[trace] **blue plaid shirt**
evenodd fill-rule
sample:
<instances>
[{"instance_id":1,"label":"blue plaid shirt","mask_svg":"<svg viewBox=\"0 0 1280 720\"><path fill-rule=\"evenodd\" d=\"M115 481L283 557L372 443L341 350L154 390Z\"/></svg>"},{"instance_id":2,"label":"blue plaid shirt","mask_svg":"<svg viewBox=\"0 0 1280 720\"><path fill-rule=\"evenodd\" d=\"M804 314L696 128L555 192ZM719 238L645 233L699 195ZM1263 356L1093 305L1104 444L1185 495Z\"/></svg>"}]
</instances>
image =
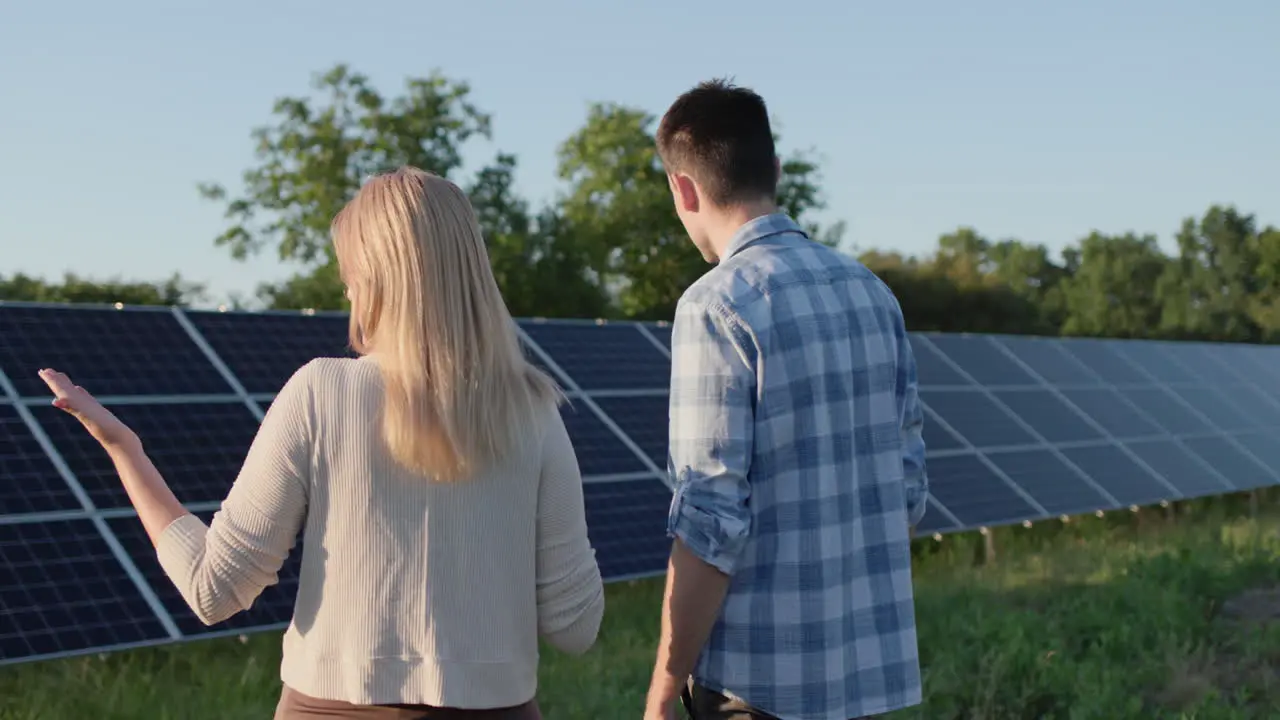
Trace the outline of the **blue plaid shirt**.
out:
<instances>
[{"instance_id":1,"label":"blue plaid shirt","mask_svg":"<svg viewBox=\"0 0 1280 720\"><path fill-rule=\"evenodd\" d=\"M694 672L698 683L786 720L845 720L920 704L922 693L914 615L909 530L924 515L927 490L915 363L898 302L888 287L859 262L809 239L787 215L760 216L740 228L719 264L687 290L678 304L673 327L669 467L675 486L668 531L702 559L731 576L727 599Z\"/></svg>"}]
</instances>

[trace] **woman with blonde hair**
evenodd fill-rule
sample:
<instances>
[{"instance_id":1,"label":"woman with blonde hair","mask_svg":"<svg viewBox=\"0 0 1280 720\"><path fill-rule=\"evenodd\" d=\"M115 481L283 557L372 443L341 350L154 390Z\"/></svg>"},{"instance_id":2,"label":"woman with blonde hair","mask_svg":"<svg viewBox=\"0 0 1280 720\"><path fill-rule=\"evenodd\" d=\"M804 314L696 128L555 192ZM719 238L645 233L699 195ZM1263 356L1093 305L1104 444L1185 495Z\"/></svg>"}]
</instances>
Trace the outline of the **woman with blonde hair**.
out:
<instances>
[{"instance_id":1,"label":"woman with blonde hair","mask_svg":"<svg viewBox=\"0 0 1280 720\"><path fill-rule=\"evenodd\" d=\"M263 588L273 584L300 530L303 534L302 570L293 619L283 639L282 692L275 718L539 718L535 699L539 636L564 652L583 653L595 642L604 607L601 577L587 535L580 470L558 408L562 397L551 379L526 361L490 267L475 214L462 190L444 179L411 167L370 179L332 222L333 241L351 308L350 339L359 359L316 358L296 372L271 404L230 493L208 526L181 506L148 458L138 437L84 390L56 370L39 371L55 395L54 405L75 416L109 453L167 574L202 621L212 625L250 607Z\"/></svg>"}]
</instances>

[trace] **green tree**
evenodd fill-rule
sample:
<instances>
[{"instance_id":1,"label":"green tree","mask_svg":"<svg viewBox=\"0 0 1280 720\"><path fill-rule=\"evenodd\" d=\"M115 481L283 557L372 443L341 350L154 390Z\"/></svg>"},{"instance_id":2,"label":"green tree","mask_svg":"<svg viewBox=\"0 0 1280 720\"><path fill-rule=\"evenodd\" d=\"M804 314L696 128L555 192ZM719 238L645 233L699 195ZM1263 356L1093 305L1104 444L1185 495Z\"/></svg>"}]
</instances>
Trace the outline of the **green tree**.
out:
<instances>
[{"instance_id":1,"label":"green tree","mask_svg":"<svg viewBox=\"0 0 1280 720\"><path fill-rule=\"evenodd\" d=\"M569 186L558 205L567 232L571 233L605 287L615 294L621 316L640 319L669 319L682 292L708 268L688 239L675 214L665 172L658 157L653 133L656 117L642 110L612 103L597 103L590 106L585 124L559 147L559 177ZM808 214L822 207L815 161L799 153L783 160L784 174L778 197L781 207L806 226L814 237L834 245L839 242L843 226L823 228L812 221Z\"/></svg>"},{"instance_id":2,"label":"green tree","mask_svg":"<svg viewBox=\"0 0 1280 720\"><path fill-rule=\"evenodd\" d=\"M1256 242L1258 264L1256 270L1258 286L1257 292L1250 299L1250 314L1258 327L1259 339L1264 342L1273 343L1280 342L1280 228L1268 226L1258 233Z\"/></svg>"},{"instance_id":3,"label":"green tree","mask_svg":"<svg viewBox=\"0 0 1280 720\"><path fill-rule=\"evenodd\" d=\"M894 265L892 256L864 254L865 262L892 286L902 303L925 315L914 318L912 326L940 330L1034 334L1056 334L1061 326L1063 314L1062 283L1068 274L1065 268L1054 262L1045 246L1009 239L993 243L972 227L961 227L940 237L937 250L922 262L912 258L910 270ZM965 313L962 319L957 317L961 307Z\"/></svg>"},{"instance_id":4,"label":"green tree","mask_svg":"<svg viewBox=\"0 0 1280 720\"><path fill-rule=\"evenodd\" d=\"M577 285L590 285L586 271L574 273L572 253L547 253L548 239L538 234L523 202L513 196L510 179L516 159L502 153L470 183L453 178L462 165L461 149L470 138L490 136L491 118L471 102L469 85L433 73L424 78L408 78L401 94L387 97L374 88L367 77L341 64L313 78L313 97L288 96L274 102L273 123L253 130L257 163L243 173L243 192L233 198L224 187L206 182L199 190L208 199L224 204L229 227L214 240L240 260L272 247L281 259L303 265L302 273L280 284L261 287L258 297L269 306L340 309L346 306L329 237L330 222L368 176L409 164L455 180L471 192L495 266L508 268L531 257L555 257L554 274L558 285L538 288L537 294L548 297L571 278L581 278ZM526 246L526 233L535 235L532 250ZM590 288L575 287L584 295Z\"/></svg>"},{"instance_id":5,"label":"green tree","mask_svg":"<svg viewBox=\"0 0 1280 720\"><path fill-rule=\"evenodd\" d=\"M1081 336L1140 338L1158 335L1162 316L1161 285L1170 261L1160 250L1155 236L1129 234L1109 236L1095 231L1064 252L1069 277L1063 283L1063 296L1066 317L1062 327L1063 334Z\"/></svg>"},{"instance_id":6,"label":"green tree","mask_svg":"<svg viewBox=\"0 0 1280 720\"><path fill-rule=\"evenodd\" d=\"M1261 333L1253 315L1254 301L1266 291L1264 275L1260 274L1260 238L1254 216L1241 213L1234 208L1214 205L1200 219L1186 218L1176 236L1178 254L1169 265L1162 281L1160 294L1164 305L1162 328L1166 333L1177 337L1245 341L1256 340Z\"/></svg>"},{"instance_id":7,"label":"green tree","mask_svg":"<svg viewBox=\"0 0 1280 720\"><path fill-rule=\"evenodd\" d=\"M509 310L514 316L569 317L602 317L609 313L609 298L596 276L589 271L589 259L584 248L553 208L546 208L536 215L531 215L527 203L513 192L515 161L514 156L500 156L498 162L480 172L468 191L485 232L491 264Z\"/></svg>"},{"instance_id":8,"label":"green tree","mask_svg":"<svg viewBox=\"0 0 1280 720\"><path fill-rule=\"evenodd\" d=\"M186 306L206 299L206 292L203 285L186 281L176 274L161 282L126 281L121 279L94 280L67 273L60 282L52 282L20 273L5 277L0 274L0 300L34 302L145 305L169 305Z\"/></svg>"}]
</instances>

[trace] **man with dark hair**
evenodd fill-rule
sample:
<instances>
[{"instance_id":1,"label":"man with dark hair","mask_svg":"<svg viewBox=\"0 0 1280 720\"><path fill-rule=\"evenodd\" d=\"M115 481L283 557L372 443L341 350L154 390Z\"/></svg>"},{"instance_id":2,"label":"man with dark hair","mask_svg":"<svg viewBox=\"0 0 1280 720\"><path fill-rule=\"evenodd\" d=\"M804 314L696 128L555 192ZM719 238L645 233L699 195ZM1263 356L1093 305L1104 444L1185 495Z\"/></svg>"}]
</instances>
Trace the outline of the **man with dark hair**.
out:
<instances>
[{"instance_id":1,"label":"man with dark hair","mask_svg":"<svg viewBox=\"0 0 1280 720\"><path fill-rule=\"evenodd\" d=\"M661 121L656 138L679 218L706 260L718 264L683 293L673 324L669 467L675 486L668 527L673 542L662 615L660 646L645 713L648 720L673 719L680 698L695 720L763 718L837 720L875 715L920 703L922 698L912 592L910 530L924 514L928 491L915 363L899 305L889 288L861 263L809 238L775 203L780 172L765 102L752 91L717 80L699 85L676 100Z\"/></svg>"}]
</instances>

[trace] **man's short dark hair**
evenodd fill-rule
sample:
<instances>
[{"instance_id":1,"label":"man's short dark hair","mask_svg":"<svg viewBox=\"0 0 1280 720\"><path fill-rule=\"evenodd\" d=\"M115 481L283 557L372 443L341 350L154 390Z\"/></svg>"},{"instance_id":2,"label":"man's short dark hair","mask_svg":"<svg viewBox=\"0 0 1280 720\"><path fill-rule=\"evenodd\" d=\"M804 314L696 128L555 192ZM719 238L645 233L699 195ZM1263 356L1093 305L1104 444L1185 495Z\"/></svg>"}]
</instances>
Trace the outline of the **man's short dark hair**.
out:
<instances>
[{"instance_id":1,"label":"man's short dark hair","mask_svg":"<svg viewBox=\"0 0 1280 720\"><path fill-rule=\"evenodd\" d=\"M715 205L727 205L775 198L777 193L776 151L766 105L761 96L749 89L735 86L729 80L713 80L701 83L675 100L661 120L656 136L658 153L667 171L691 176Z\"/></svg>"}]
</instances>

